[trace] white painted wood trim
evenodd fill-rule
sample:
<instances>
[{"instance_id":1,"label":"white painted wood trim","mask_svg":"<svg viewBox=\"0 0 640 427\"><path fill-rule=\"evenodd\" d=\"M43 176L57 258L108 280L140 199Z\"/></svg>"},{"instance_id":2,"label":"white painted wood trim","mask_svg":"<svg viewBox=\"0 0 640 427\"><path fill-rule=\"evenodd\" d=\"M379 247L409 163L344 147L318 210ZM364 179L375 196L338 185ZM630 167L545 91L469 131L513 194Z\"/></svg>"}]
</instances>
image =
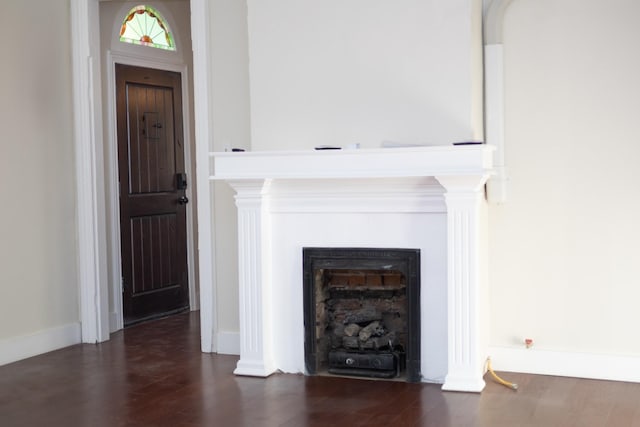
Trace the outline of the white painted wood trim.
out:
<instances>
[{"instance_id":1,"label":"white painted wood trim","mask_svg":"<svg viewBox=\"0 0 640 427\"><path fill-rule=\"evenodd\" d=\"M117 116L115 96L116 90L114 59L110 51L107 51L107 122L105 126L107 130L107 146L105 151L108 157L107 181L107 202L111 220L109 237L111 253L110 259L112 264L110 268L113 282L111 287L113 304L111 322L111 333L124 328L122 301L122 281L120 220L118 159L117 136Z\"/></svg>"},{"instance_id":2,"label":"white painted wood trim","mask_svg":"<svg viewBox=\"0 0 640 427\"><path fill-rule=\"evenodd\" d=\"M529 349L524 348L490 347L489 352L493 369L500 371L583 378L632 382L640 383L640 356L632 356L553 351L537 349L535 346Z\"/></svg>"},{"instance_id":3,"label":"white painted wood trim","mask_svg":"<svg viewBox=\"0 0 640 427\"><path fill-rule=\"evenodd\" d=\"M379 212L381 203L400 208L398 213L430 212L443 207L435 205L436 179L444 190L447 220L447 279L441 283L447 290L448 309L447 330L448 341L447 368L444 390L479 392L484 388L483 371L486 356L485 337L488 323L484 321L487 308L481 296L487 284L482 275L481 263L486 251L486 217L484 213L484 185L492 172L492 147L483 144L472 146L447 146L404 149L358 150L330 153L313 151L277 152L214 153L215 174L212 178L227 181L235 191L238 212L240 347L240 360L234 373L242 375L267 376L277 367L274 362L274 314L279 309L273 305L271 289L274 285L271 270L290 269L290 264L272 266L273 253L272 216L273 212L313 212L310 208L318 208L320 199L337 207L321 207L320 212L351 211L357 204L343 202L350 199L364 199L371 211ZM296 342L292 351L299 352L300 348ZM409 206L410 194L415 201ZM438 198L443 189L437 188ZM334 245L334 238L326 244Z\"/></svg>"},{"instance_id":4,"label":"white painted wood trim","mask_svg":"<svg viewBox=\"0 0 640 427\"><path fill-rule=\"evenodd\" d=\"M99 42L94 30L99 27L98 0L71 0L72 52L74 127L74 146L75 150L77 213L77 260L79 291L80 317L83 342L92 343L104 341L109 339L108 293L106 279L106 237L104 211L103 190L102 144L99 55Z\"/></svg>"},{"instance_id":5,"label":"white painted wood trim","mask_svg":"<svg viewBox=\"0 0 640 427\"><path fill-rule=\"evenodd\" d=\"M113 221L110 225L110 240L112 265L110 267L114 281L112 288L112 298L114 302L115 324L112 320L112 332L123 328L122 285L120 227L118 158L117 145L117 116L115 64L121 64L177 72L181 74L183 133L182 137L185 150L185 169L190 181L195 182L195 176L191 167L192 149L189 127L191 122L190 109L189 74L187 65L140 57L125 53L107 51L107 73L108 92L107 96L108 120L107 128L108 138L107 148L108 160L107 181L109 185L106 189L110 214ZM199 302L196 283L195 260L194 224L195 220L194 216L193 203L186 205L187 227L187 252L189 295L190 307L192 311L199 309ZM190 200L194 200L192 185L188 185L185 194Z\"/></svg>"},{"instance_id":6,"label":"white painted wood trim","mask_svg":"<svg viewBox=\"0 0 640 427\"><path fill-rule=\"evenodd\" d=\"M483 379L485 355L481 343L483 330L490 326L481 323L484 314L480 296L482 292L481 286L480 267L483 252L488 249L481 246L482 228L488 226L481 223L480 206L483 196L483 187L489 175L481 176L437 176L438 181L445 187L445 200L447 207L447 238L448 288L447 292L448 308L448 371L442 389L452 391L481 392L486 384Z\"/></svg>"},{"instance_id":7,"label":"white painted wood trim","mask_svg":"<svg viewBox=\"0 0 640 427\"><path fill-rule=\"evenodd\" d=\"M236 355L240 355L240 336L239 332L232 332L220 331L217 335L217 349L219 354Z\"/></svg>"},{"instance_id":8,"label":"white painted wood trim","mask_svg":"<svg viewBox=\"0 0 640 427\"><path fill-rule=\"evenodd\" d=\"M503 44L485 45L484 65L485 69L485 120L486 142L496 147L494 154L494 163L495 175L491 177L487 183L487 196L489 202L498 204L505 203L507 198L507 170L505 160L505 132L504 123L505 117L504 94L504 69Z\"/></svg>"},{"instance_id":9,"label":"white painted wood trim","mask_svg":"<svg viewBox=\"0 0 640 427\"><path fill-rule=\"evenodd\" d=\"M215 180L238 179L367 178L418 177L441 175L484 175L492 170L492 160L494 147L486 144L458 146L447 145L424 147L368 149L356 150L325 150L241 152L219 152L211 153L214 164L214 173L211 178Z\"/></svg>"},{"instance_id":10,"label":"white painted wood trim","mask_svg":"<svg viewBox=\"0 0 640 427\"><path fill-rule=\"evenodd\" d=\"M328 189L325 180L316 180L312 179L289 181L279 181L269 194L269 208L271 213L354 213L358 212L369 213L446 213L446 207L444 202L442 186L433 178L422 177L414 178L344 179L337 181L335 188Z\"/></svg>"},{"instance_id":11,"label":"white painted wood trim","mask_svg":"<svg viewBox=\"0 0 640 427\"><path fill-rule=\"evenodd\" d=\"M485 97L485 117L486 143L496 146L494 165L496 173L487 183L487 196L489 202L498 204L505 203L507 199L507 171L505 159L504 112L504 84L503 34L504 16L513 0L492 0L484 16L484 40L485 44L484 53Z\"/></svg>"},{"instance_id":12,"label":"white painted wood trim","mask_svg":"<svg viewBox=\"0 0 640 427\"><path fill-rule=\"evenodd\" d=\"M234 371L235 375L242 375L266 377L275 371L270 345L272 341L271 334L272 333L269 296L270 270L270 229L267 205L262 193L268 191L269 182L264 180L253 180L251 181L230 181L229 183L237 193L235 197L238 213L238 244L240 336L240 358Z\"/></svg>"},{"instance_id":13,"label":"white painted wood trim","mask_svg":"<svg viewBox=\"0 0 640 427\"><path fill-rule=\"evenodd\" d=\"M31 334L0 340L0 366L72 345L77 344L81 342L81 327L80 323L71 323Z\"/></svg>"},{"instance_id":14,"label":"white painted wood trim","mask_svg":"<svg viewBox=\"0 0 640 427\"><path fill-rule=\"evenodd\" d=\"M484 38L486 44L501 44L503 40L503 35L504 15L508 7L509 7L513 0L492 0L488 7L484 17Z\"/></svg>"},{"instance_id":15,"label":"white painted wood trim","mask_svg":"<svg viewBox=\"0 0 640 427\"><path fill-rule=\"evenodd\" d=\"M198 234L198 255L200 294L201 339L201 348L203 352L215 352L217 348L217 320L215 308L217 301L217 287L214 273L215 269L215 254L211 191L209 159L209 146L213 133L212 128L213 124L210 116L212 97L211 88L209 84L211 59L210 34L209 29L210 5L208 0L191 0L191 32L193 55L194 105L196 160L196 170Z\"/></svg>"}]
</instances>

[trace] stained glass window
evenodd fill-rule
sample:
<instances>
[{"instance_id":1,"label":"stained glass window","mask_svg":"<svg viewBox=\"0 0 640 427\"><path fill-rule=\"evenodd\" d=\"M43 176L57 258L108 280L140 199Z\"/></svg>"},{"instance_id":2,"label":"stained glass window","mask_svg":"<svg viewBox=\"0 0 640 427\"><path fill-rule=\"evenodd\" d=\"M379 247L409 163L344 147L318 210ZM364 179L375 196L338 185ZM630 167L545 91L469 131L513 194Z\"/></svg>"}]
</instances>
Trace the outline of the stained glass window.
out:
<instances>
[{"instance_id":1,"label":"stained glass window","mask_svg":"<svg viewBox=\"0 0 640 427\"><path fill-rule=\"evenodd\" d=\"M120 41L135 44L175 51L176 49L173 37L165 20L153 7L146 5L139 5L130 10L130 11L124 20L120 32Z\"/></svg>"}]
</instances>

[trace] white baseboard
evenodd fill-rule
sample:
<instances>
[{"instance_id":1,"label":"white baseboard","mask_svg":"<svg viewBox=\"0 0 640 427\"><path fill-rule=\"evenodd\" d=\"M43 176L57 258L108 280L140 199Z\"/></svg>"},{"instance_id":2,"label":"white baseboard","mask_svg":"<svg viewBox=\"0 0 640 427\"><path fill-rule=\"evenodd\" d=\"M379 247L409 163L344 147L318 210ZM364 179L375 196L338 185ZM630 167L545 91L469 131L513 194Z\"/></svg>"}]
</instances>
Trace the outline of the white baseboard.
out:
<instances>
[{"instance_id":1,"label":"white baseboard","mask_svg":"<svg viewBox=\"0 0 640 427\"><path fill-rule=\"evenodd\" d=\"M240 355L240 338L238 332L218 332L217 337L217 353L221 354L236 355Z\"/></svg>"},{"instance_id":2,"label":"white baseboard","mask_svg":"<svg viewBox=\"0 0 640 427\"><path fill-rule=\"evenodd\" d=\"M584 353L559 352L555 351L539 350L534 347L529 349L520 349L504 347L489 347L489 354L492 366L495 370L502 371L595 379L634 382L640 382L640 356L624 356Z\"/></svg>"},{"instance_id":3,"label":"white baseboard","mask_svg":"<svg viewBox=\"0 0 640 427\"><path fill-rule=\"evenodd\" d=\"M0 366L72 345L77 344L81 342L81 324L78 322L44 330L33 334L21 336L0 340Z\"/></svg>"}]
</instances>

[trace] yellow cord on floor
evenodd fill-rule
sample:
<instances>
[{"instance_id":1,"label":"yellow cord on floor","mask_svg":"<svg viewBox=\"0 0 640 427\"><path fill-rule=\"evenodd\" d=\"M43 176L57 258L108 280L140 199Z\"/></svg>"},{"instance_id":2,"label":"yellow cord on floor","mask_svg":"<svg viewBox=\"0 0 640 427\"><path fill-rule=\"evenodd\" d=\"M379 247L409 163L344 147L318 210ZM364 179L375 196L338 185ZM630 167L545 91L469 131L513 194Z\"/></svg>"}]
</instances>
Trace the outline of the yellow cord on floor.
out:
<instances>
[{"instance_id":1,"label":"yellow cord on floor","mask_svg":"<svg viewBox=\"0 0 640 427\"><path fill-rule=\"evenodd\" d=\"M514 390L518 390L518 385L515 383L509 382L499 377L493 370L491 366L491 363L490 358L487 358L485 368L486 366L486 369L498 383Z\"/></svg>"}]
</instances>

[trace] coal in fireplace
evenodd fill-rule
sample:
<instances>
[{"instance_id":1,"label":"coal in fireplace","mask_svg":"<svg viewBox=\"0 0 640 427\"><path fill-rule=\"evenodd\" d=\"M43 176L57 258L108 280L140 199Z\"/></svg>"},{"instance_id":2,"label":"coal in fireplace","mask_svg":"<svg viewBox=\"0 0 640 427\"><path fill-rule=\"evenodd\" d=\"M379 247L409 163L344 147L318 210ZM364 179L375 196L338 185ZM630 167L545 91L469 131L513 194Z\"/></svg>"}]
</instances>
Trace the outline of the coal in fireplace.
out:
<instances>
[{"instance_id":1,"label":"coal in fireplace","mask_svg":"<svg viewBox=\"0 0 640 427\"><path fill-rule=\"evenodd\" d=\"M381 378L396 378L405 377L408 382L420 382L420 251L416 249L356 248L303 248L305 344L305 360L307 372L311 375L323 373Z\"/></svg>"}]
</instances>

